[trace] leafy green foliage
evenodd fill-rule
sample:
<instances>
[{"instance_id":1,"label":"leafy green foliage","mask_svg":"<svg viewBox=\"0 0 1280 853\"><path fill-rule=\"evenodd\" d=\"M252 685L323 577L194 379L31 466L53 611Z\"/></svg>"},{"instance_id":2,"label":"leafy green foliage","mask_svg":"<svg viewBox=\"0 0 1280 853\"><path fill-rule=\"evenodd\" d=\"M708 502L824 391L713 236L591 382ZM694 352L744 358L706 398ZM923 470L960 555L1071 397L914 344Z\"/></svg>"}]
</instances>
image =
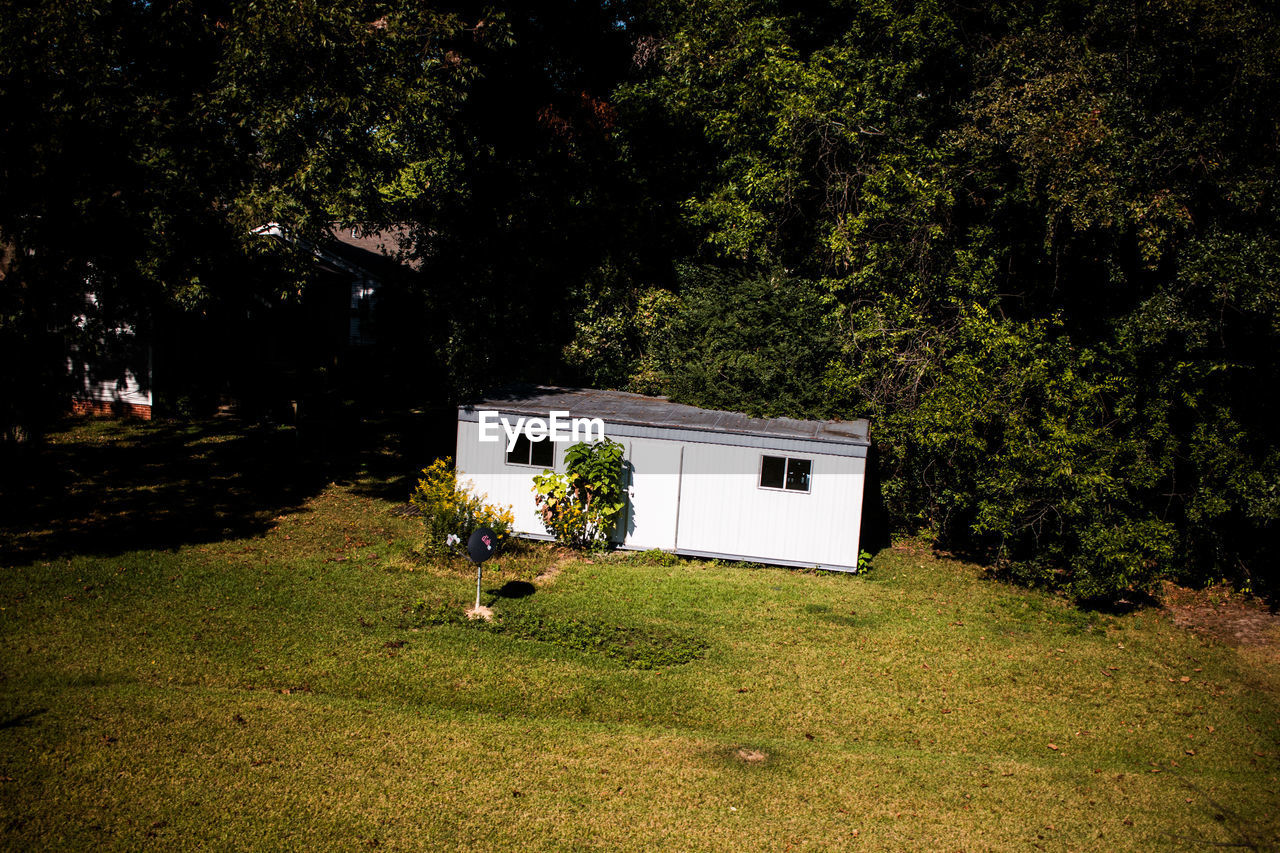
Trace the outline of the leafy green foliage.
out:
<instances>
[{"instance_id":1,"label":"leafy green foliage","mask_svg":"<svg viewBox=\"0 0 1280 853\"><path fill-rule=\"evenodd\" d=\"M620 443L607 440L577 443L567 449L565 455L566 471L560 474L548 469L533 478L536 503L546 529L561 542L572 547L596 549L606 548L626 506L622 486L622 461L624 449Z\"/></svg>"},{"instance_id":2,"label":"leafy green foliage","mask_svg":"<svg viewBox=\"0 0 1280 853\"><path fill-rule=\"evenodd\" d=\"M420 4L74 3L8 6L0 20L0 335L0 356L15 369L0 378L1 430L8 439L37 435L70 393L65 355L127 325L157 331L156 364L172 400L195 374L216 400L246 313L300 299L316 279L297 252L267 262L247 231L271 219L313 238L336 222L409 226L425 276L410 287L425 318L406 351L426 351L451 397L515 378L623 387L756 414L872 419L891 522L999 563L1019 578L1089 596L1129 594L1161 576L1272 586L1280 497L1280 359L1279 150L1274 104L1280 101L1276 11L1257 0L1202 0L1142 6L1116 2L958 6L930 0L780 3L764 0L589 4L560 0L423 9Z\"/></svg>"},{"instance_id":3,"label":"leafy green foliage","mask_svg":"<svg viewBox=\"0 0 1280 853\"><path fill-rule=\"evenodd\" d=\"M100 342L99 330L131 326L157 343L156 368L170 401L210 362L224 367L208 384L222 389L239 344L237 322L254 310L295 299L312 277L297 263L263 263L266 243L250 230L273 220L314 238L338 220L383 224L405 218L407 185L444 204L459 187L456 148L446 125L474 74L453 42L484 43L456 15L423 11L402 3L304 4L73 1L56 7L7 2L0 17L0 107L6 116L0 138L0 248L0 356L27 366L0 379L0 430L8 437L36 433L64 408L74 384L65 367L69 349L88 354ZM145 374L145 347L141 356L121 366Z\"/></svg>"},{"instance_id":4,"label":"leafy green foliage","mask_svg":"<svg viewBox=\"0 0 1280 853\"><path fill-rule=\"evenodd\" d=\"M684 183L683 221L732 281L744 267L781 265L795 278L814 281L821 320L797 325L799 307L774 305L759 313L724 303L741 328L717 328L697 282L682 282L677 316L651 334L645 356L669 368L654 386L684 401L757 413L872 418L892 523L994 560L1023 581L1063 588L1083 598L1123 596L1170 575L1260 585L1276 580L1267 555L1277 528L1276 362L1275 288L1280 262L1268 230L1277 218L1276 195L1261 188L1280 170L1274 120L1254 107L1277 99L1276 18L1257 3L1226 1L1157 10L1103 3L967 11L934 3L826 5L792 11L767 3L671 4L641 20L650 60L620 94L629 111L689 130L688 156L716 164Z\"/></svg>"},{"instance_id":5,"label":"leafy green foliage","mask_svg":"<svg viewBox=\"0 0 1280 853\"><path fill-rule=\"evenodd\" d=\"M821 380L824 369L837 352L835 330L819 289L809 282L776 273L737 276L707 268L687 266L680 269L681 299L669 321L656 329L649 341L648 354L665 390L682 399L696 400L712 408L738 408L760 416L822 411L826 393Z\"/></svg>"},{"instance_id":6,"label":"leafy green foliage","mask_svg":"<svg viewBox=\"0 0 1280 853\"><path fill-rule=\"evenodd\" d=\"M514 522L512 508L488 504L484 495L476 495L467 481L459 481L451 459L440 459L424 470L409 500L421 513L425 537L425 546L428 553L464 552L471 533L478 527L489 527L497 535L499 549L508 543L512 535Z\"/></svg>"}]
</instances>

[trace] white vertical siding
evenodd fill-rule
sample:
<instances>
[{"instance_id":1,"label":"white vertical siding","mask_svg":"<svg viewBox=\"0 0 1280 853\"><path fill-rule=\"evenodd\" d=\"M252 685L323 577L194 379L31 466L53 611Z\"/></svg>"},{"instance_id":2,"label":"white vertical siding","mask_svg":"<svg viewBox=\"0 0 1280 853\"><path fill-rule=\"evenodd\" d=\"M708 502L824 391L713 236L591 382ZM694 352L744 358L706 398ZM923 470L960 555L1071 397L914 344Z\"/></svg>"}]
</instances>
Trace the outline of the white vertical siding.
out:
<instances>
[{"instance_id":1,"label":"white vertical siding","mask_svg":"<svg viewBox=\"0 0 1280 853\"><path fill-rule=\"evenodd\" d=\"M656 439L634 438L627 441L628 478L625 545L640 549L661 548L669 551L676 549L676 531L680 486L681 443Z\"/></svg>"},{"instance_id":2,"label":"white vertical siding","mask_svg":"<svg viewBox=\"0 0 1280 853\"><path fill-rule=\"evenodd\" d=\"M479 423L459 420L458 425L457 452L456 466L461 480L469 480L475 492L485 494L489 503L512 507L515 519L515 532L522 534L547 535L537 512L533 489L533 477L543 471L542 467L511 465L506 462L505 440L494 442L479 442ZM559 471L563 466L563 446L556 444L555 466Z\"/></svg>"},{"instance_id":3,"label":"white vertical siding","mask_svg":"<svg viewBox=\"0 0 1280 853\"><path fill-rule=\"evenodd\" d=\"M856 567L866 459L705 444L687 444L685 451L681 491L677 550L724 554L767 562L775 560L819 566ZM760 459L764 454L809 459L812 463L809 493L759 488Z\"/></svg>"},{"instance_id":4,"label":"white vertical siding","mask_svg":"<svg viewBox=\"0 0 1280 853\"><path fill-rule=\"evenodd\" d=\"M66 361L68 374L79 379L79 387L73 393L73 400L79 403L99 405L105 407L121 405L149 410L153 404L151 385L152 371L150 346L140 341L134 327L126 322L98 331L96 352L94 358L87 358L79 348L74 346ZM73 322L82 330L88 330L93 322L101 319L97 295L90 290L84 294L86 313L78 315ZM139 376L134 368L145 371L145 375Z\"/></svg>"},{"instance_id":5,"label":"white vertical siding","mask_svg":"<svg viewBox=\"0 0 1280 853\"><path fill-rule=\"evenodd\" d=\"M91 379L86 377L82 386L74 396L79 399L107 404L120 403L127 405L149 407L153 404L152 394L149 387L144 387L132 370L125 370L122 377L106 379Z\"/></svg>"},{"instance_id":6,"label":"white vertical siding","mask_svg":"<svg viewBox=\"0 0 1280 853\"><path fill-rule=\"evenodd\" d=\"M862 458L648 438L625 439L629 472L625 547L714 554L752 561L849 568L857 567L865 462ZM460 479L466 480L491 503L512 506L517 534L546 536L536 509L532 479L542 468L507 464L504 442L480 443L477 422L458 421L457 463ZM759 486L760 459L764 454L811 460L810 492L763 489ZM555 469L563 471L564 444L556 444Z\"/></svg>"}]
</instances>

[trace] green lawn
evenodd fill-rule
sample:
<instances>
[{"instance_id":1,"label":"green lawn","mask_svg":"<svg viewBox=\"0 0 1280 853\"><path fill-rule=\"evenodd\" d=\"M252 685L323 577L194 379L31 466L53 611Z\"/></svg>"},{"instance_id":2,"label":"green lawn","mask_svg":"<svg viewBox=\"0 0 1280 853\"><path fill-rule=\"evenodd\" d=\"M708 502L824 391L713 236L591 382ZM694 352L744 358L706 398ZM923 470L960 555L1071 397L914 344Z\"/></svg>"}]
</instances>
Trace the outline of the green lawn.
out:
<instances>
[{"instance_id":1,"label":"green lawn","mask_svg":"<svg viewBox=\"0 0 1280 853\"><path fill-rule=\"evenodd\" d=\"M105 465L80 469L62 487L83 506L71 555L58 552L57 504L37 501L40 477L25 484L23 525L9 521L0 593L0 838L9 849L186 847L493 850L1198 849L1273 849L1280 832L1280 669L1173 627L1157 610L1120 617L1081 612L1053 598L986 580L978 568L907 547L883 551L863 577L620 555L582 562L540 546L501 560L501 571L486 572L485 599L499 619L488 628L456 618L474 595L474 571L417 557L416 521L397 516L369 470L267 495L247 490L243 526L230 523L237 507L196 495L180 518L208 516L185 537L173 529L174 485L158 489L150 506L111 473L109 451ZM198 481L201 454L242 437L194 428L89 426L61 435L57 447L117 448L134 463L164 439ZM118 534L122 526L158 547L131 551ZM222 469L227 489L239 488L229 461ZM259 436L255 449L273 451L275 438ZM160 533L137 514L166 519ZM553 565L559 574L527 584Z\"/></svg>"}]
</instances>

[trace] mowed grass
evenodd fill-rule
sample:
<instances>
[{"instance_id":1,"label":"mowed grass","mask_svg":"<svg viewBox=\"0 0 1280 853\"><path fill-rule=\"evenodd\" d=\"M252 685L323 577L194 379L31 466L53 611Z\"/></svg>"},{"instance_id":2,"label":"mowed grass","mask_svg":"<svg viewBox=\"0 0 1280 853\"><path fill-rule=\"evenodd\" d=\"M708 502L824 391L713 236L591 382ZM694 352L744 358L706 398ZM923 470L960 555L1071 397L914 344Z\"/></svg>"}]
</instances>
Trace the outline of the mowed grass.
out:
<instances>
[{"instance_id":1,"label":"mowed grass","mask_svg":"<svg viewBox=\"0 0 1280 853\"><path fill-rule=\"evenodd\" d=\"M416 524L353 478L297 497L260 529L140 551L108 548L7 563L0 578L0 843L9 849L142 848L597 850L1275 849L1280 833L1280 674L1271 655L1247 657L1176 628L1154 609L1123 617L1081 612L1055 598L991 582L978 568L905 546L879 553L863 577L621 554L585 561L541 545L501 558L485 575L485 597L503 631L454 619L474 597L475 573L462 563L422 559ZM137 441L137 429L93 426L60 440ZM672 648L693 660L662 664Z\"/></svg>"}]
</instances>

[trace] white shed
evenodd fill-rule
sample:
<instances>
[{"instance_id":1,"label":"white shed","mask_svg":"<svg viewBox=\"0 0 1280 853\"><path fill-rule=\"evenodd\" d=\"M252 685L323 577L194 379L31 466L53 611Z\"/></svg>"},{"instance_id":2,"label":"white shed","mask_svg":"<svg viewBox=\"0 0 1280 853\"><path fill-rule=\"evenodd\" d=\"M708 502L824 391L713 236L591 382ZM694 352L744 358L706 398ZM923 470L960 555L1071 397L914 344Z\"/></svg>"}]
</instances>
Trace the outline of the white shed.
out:
<instances>
[{"instance_id":1,"label":"white shed","mask_svg":"<svg viewBox=\"0 0 1280 853\"><path fill-rule=\"evenodd\" d=\"M564 452L573 442L566 427L558 440L531 441L522 433L511 449L501 421L514 431L523 419L552 420L599 419L607 438L623 443L628 508L613 540L625 549L660 549L684 555L846 571L857 571L869 421L803 421L783 418L757 419L736 413L703 409L625 392L533 386L497 395L458 408L457 469L489 502L513 506L516 533L529 538L549 539L536 510L532 478L546 467L564 471Z\"/></svg>"}]
</instances>

